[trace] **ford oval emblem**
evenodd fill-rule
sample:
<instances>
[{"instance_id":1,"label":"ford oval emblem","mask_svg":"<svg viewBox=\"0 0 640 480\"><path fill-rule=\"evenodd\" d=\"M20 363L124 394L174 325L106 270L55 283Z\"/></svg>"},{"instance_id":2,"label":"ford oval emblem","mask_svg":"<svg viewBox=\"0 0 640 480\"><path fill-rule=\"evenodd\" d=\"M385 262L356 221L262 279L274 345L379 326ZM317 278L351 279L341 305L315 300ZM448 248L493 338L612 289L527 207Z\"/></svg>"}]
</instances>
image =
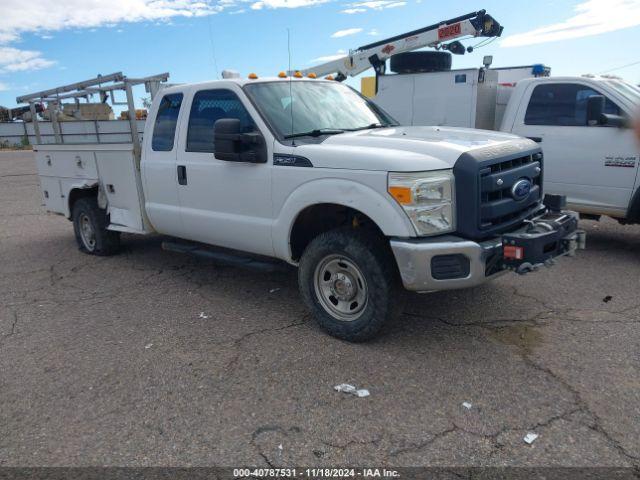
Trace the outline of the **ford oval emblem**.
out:
<instances>
[{"instance_id":1,"label":"ford oval emblem","mask_svg":"<svg viewBox=\"0 0 640 480\"><path fill-rule=\"evenodd\" d=\"M511 190L511 194L514 200L519 201L526 199L531 191L532 185L531 181L527 179L519 179L513 186Z\"/></svg>"}]
</instances>

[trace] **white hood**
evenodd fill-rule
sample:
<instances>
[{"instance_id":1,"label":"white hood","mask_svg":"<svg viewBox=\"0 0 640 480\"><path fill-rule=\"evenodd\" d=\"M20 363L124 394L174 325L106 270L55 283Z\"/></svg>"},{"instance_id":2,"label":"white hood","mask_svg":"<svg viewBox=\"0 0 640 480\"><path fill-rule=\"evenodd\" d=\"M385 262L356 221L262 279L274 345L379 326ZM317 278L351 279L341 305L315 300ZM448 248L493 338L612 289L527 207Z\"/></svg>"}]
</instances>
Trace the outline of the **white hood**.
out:
<instances>
[{"instance_id":1,"label":"white hood","mask_svg":"<svg viewBox=\"0 0 640 480\"><path fill-rule=\"evenodd\" d=\"M462 154L475 149L492 146L499 150L503 147L532 148L538 146L534 142L511 134L482 130L447 127L428 127L410 126L373 129L355 132L348 132L330 136L319 144L298 144L293 153L308 158L315 167L351 169L356 170L409 171L434 170L452 168Z\"/></svg>"}]
</instances>

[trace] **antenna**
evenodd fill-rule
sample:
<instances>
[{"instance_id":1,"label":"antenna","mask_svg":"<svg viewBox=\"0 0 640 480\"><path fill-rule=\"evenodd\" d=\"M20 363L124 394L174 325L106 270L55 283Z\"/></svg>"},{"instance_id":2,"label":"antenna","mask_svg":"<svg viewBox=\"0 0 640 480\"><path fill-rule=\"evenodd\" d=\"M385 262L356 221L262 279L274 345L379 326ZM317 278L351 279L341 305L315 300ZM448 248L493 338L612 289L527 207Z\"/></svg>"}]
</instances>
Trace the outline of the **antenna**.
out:
<instances>
[{"instance_id":1,"label":"antenna","mask_svg":"<svg viewBox=\"0 0 640 480\"><path fill-rule=\"evenodd\" d=\"M290 103L291 109L290 107L291 121L291 135L295 134L294 133L294 114L293 110L294 106L292 91L292 81L291 58L290 32L290 31L287 27L287 36L288 58L288 63L289 83ZM292 138L292 146L295 146L295 138Z\"/></svg>"},{"instance_id":2,"label":"antenna","mask_svg":"<svg viewBox=\"0 0 640 480\"><path fill-rule=\"evenodd\" d=\"M219 79L220 77L218 69L215 51L215 46L214 42L212 29L211 16L207 16L208 24L208 30L211 48L212 58L216 75L216 79Z\"/></svg>"}]
</instances>

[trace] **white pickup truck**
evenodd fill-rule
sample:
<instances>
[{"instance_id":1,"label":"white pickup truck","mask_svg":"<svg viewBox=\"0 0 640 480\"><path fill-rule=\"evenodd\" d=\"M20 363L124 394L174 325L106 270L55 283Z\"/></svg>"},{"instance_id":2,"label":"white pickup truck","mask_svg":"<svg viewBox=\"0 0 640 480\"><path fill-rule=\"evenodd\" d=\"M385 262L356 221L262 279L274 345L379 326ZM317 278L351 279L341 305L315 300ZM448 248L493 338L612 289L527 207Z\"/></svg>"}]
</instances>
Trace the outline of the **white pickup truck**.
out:
<instances>
[{"instance_id":1,"label":"white pickup truck","mask_svg":"<svg viewBox=\"0 0 640 480\"><path fill-rule=\"evenodd\" d=\"M573 77L549 77L549 68L534 66L493 69L482 68L406 73L379 75L377 79L378 93L370 93L371 99L404 125L426 125L459 126L497 130L529 138L539 143L545 158L545 192L566 195L569 208L580 212L582 216L595 219L604 214L625 223L640 223L640 147L631 128L631 119L640 114L640 89L619 79L593 76ZM446 56L447 52L408 52L391 58L391 66L408 64L413 69L420 68L408 61L424 61Z\"/></svg>"},{"instance_id":2,"label":"white pickup truck","mask_svg":"<svg viewBox=\"0 0 640 480\"><path fill-rule=\"evenodd\" d=\"M632 118L640 112L640 89L620 80L600 77L545 77L519 80L512 92L499 129L532 139L540 144L545 156L545 192L566 195L569 207L590 218L606 215L617 219L622 223L640 223L640 177L638 173L640 161L640 147L630 127Z\"/></svg>"},{"instance_id":3,"label":"white pickup truck","mask_svg":"<svg viewBox=\"0 0 640 480\"><path fill-rule=\"evenodd\" d=\"M80 250L95 255L110 255L118 250L120 232L145 234L154 232L189 241L203 249L211 245L273 258L298 266L300 293L322 328L338 338L360 342L374 336L391 316L399 284L412 291L426 292L476 286L506 271L526 273L584 246L584 234L577 229L577 214L563 210L563 198L548 196L543 206L542 154L538 143L512 135L460 128L400 127L388 114L347 86L334 81L303 78L258 79L254 76L163 88L155 95L141 142L113 144L42 144L34 146L45 207L72 220Z\"/></svg>"}]
</instances>

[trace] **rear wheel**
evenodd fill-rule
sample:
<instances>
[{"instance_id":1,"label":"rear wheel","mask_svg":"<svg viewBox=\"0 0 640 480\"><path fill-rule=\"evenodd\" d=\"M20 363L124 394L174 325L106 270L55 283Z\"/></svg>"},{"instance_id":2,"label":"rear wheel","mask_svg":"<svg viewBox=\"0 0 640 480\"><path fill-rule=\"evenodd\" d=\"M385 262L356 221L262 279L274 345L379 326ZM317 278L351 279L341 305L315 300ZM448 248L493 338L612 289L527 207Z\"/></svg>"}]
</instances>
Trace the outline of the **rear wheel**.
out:
<instances>
[{"instance_id":1,"label":"rear wheel","mask_svg":"<svg viewBox=\"0 0 640 480\"><path fill-rule=\"evenodd\" d=\"M76 240L81 251L92 255L105 256L112 255L118 251L120 244L120 237L119 232L109 231L107 227L109 223L106 212L98 206L96 198L92 197L86 197L78 200L73 207L72 218Z\"/></svg>"},{"instance_id":2,"label":"rear wheel","mask_svg":"<svg viewBox=\"0 0 640 480\"><path fill-rule=\"evenodd\" d=\"M396 274L391 253L382 238L352 229L337 229L319 235L307 246L300 261L299 276L299 285L303 298L315 317L320 327L333 336L353 342L365 341L373 338L393 315L397 284Z\"/></svg>"}]
</instances>

